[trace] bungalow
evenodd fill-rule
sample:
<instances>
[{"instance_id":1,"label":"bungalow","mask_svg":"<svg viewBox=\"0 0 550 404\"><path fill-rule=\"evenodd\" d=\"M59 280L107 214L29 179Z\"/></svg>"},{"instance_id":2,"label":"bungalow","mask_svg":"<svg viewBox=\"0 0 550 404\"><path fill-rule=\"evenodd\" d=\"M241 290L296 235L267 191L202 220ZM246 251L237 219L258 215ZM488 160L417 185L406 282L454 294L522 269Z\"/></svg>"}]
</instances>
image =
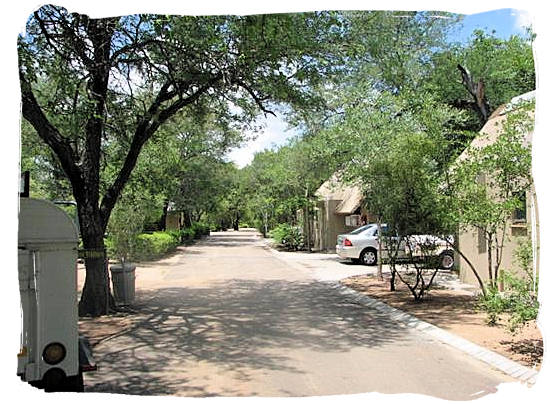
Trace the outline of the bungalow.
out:
<instances>
[{"instance_id":1,"label":"bungalow","mask_svg":"<svg viewBox=\"0 0 550 404\"><path fill-rule=\"evenodd\" d=\"M179 230L183 228L184 219L183 216L183 211L175 209L175 205L174 202L168 202L165 213L164 221L164 226L166 230Z\"/></svg>"},{"instance_id":2,"label":"bungalow","mask_svg":"<svg viewBox=\"0 0 550 404\"><path fill-rule=\"evenodd\" d=\"M518 247L519 236L526 236L530 233L532 237L533 253L533 271L538 274L539 236L538 211L535 192L533 188L523 196L524 206L516 211L509 220L507 227L500 268L511 270L519 268L514 254ZM472 228L459 231L459 248L479 272L482 279L488 279L487 258L487 242L482 231ZM501 106L493 113L476 138L471 142L471 147L481 148L495 142L501 132L501 125L507 119L507 115L522 101L535 99L535 91L514 98L509 104ZM476 279L465 260L460 256L460 279L464 282L477 285ZM525 143L532 143L532 133L525 133ZM469 158L467 149L458 157L459 161Z\"/></svg>"},{"instance_id":3,"label":"bungalow","mask_svg":"<svg viewBox=\"0 0 550 404\"><path fill-rule=\"evenodd\" d=\"M363 198L361 188L356 185L348 185L343 183L336 172L333 176L326 181L316 190L315 194L318 199L314 210L312 231L313 235L312 240L313 249L316 251L334 252L339 234L347 233L372 219L362 206Z\"/></svg>"}]
</instances>

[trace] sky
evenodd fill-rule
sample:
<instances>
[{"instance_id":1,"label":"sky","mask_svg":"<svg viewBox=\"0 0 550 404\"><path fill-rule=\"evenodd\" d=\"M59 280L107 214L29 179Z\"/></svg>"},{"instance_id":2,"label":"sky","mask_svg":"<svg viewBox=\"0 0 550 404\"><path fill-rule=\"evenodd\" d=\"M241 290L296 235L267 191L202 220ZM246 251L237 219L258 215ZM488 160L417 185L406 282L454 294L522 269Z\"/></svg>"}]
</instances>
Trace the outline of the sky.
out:
<instances>
[{"instance_id":1,"label":"sky","mask_svg":"<svg viewBox=\"0 0 550 404\"><path fill-rule=\"evenodd\" d=\"M525 32L525 27L530 25L531 18L527 12L508 8L466 15L460 27L452 33L449 40L461 42L467 42L474 30L479 29L486 30L490 32L494 30L496 36L509 39L510 35L517 34L523 35ZM257 133L254 140L251 140L243 144L241 148L232 150L227 156L227 160L235 162L237 166L242 168L251 162L255 153L260 152L266 149L273 149L286 143L288 139L298 134L295 130L289 129L284 121L278 117L269 116L267 119L260 117L258 121L264 128L263 133Z\"/></svg>"}]
</instances>

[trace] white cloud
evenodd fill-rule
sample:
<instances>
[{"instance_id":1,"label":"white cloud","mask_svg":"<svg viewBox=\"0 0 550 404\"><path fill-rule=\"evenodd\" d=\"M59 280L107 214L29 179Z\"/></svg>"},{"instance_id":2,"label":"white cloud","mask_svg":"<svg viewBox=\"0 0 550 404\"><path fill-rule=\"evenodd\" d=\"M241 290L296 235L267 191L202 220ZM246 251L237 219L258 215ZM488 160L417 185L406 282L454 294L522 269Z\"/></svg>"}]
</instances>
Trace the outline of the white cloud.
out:
<instances>
[{"instance_id":1,"label":"white cloud","mask_svg":"<svg viewBox=\"0 0 550 404\"><path fill-rule=\"evenodd\" d=\"M270 149L285 144L288 140L296 135L296 131L287 128L287 125L279 118L271 116L267 118L262 119L258 122L264 126L264 130L258 133L254 133L255 137L240 148L232 151L227 155L227 159L234 162L237 166L241 168L249 164L252 160L255 153L260 152L266 149Z\"/></svg>"},{"instance_id":2,"label":"white cloud","mask_svg":"<svg viewBox=\"0 0 550 404\"><path fill-rule=\"evenodd\" d=\"M532 25L532 20L531 16L527 10L522 10L514 9L511 14L514 18L514 27L519 30L523 29Z\"/></svg>"}]
</instances>

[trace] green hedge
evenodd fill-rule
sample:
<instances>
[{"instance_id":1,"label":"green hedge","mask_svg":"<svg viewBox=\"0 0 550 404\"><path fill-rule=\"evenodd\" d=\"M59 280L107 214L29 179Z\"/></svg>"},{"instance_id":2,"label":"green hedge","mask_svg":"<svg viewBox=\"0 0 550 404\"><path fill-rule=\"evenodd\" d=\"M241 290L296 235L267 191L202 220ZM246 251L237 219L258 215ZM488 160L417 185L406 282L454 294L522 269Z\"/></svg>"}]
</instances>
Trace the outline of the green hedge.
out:
<instances>
[{"instance_id":1,"label":"green hedge","mask_svg":"<svg viewBox=\"0 0 550 404\"><path fill-rule=\"evenodd\" d=\"M179 230L163 231L159 231L151 233L145 233L139 234L132 244L133 246L130 256L130 260L140 261L157 259L169 252L174 250L179 244L188 244L204 235L210 235L210 230L209 226L201 223L194 223L192 227ZM117 254L116 247L111 237L106 237L104 241L108 256L117 259Z\"/></svg>"},{"instance_id":2,"label":"green hedge","mask_svg":"<svg viewBox=\"0 0 550 404\"><path fill-rule=\"evenodd\" d=\"M165 254L175 249L179 244L178 238L173 235L172 232L155 232L148 234L141 234L137 237L135 250L132 254L132 259L139 261L142 260L149 260L159 258Z\"/></svg>"},{"instance_id":3,"label":"green hedge","mask_svg":"<svg viewBox=\"0 0 550 404\"><path fill-rule=\"evenodd\" d=\"M193 230L195 234L195 238L197 239L203 236L209 235L210 233L210 226L207 224L202 223L198 222L196 222L192 224L191 229Z\"/></svg>"},{"instance_id":4,"label":"green hedge","mask_svg":"<svg viewBox=\"0 0 550 404\"><path fill-rule=\"evenodd\" d=\"M192 228L186 228L179 230L180 243L186 243L191 241L195 239L195 230Z\"/></svg>"}]
</instances>

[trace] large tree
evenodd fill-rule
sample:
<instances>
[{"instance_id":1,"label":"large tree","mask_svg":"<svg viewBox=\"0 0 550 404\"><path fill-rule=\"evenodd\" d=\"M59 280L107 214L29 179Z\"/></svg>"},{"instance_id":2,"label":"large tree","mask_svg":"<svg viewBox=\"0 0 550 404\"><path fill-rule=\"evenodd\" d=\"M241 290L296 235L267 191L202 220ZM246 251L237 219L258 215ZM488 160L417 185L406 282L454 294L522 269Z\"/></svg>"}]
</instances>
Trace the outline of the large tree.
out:
<instances>
[{"instance_id":1,"label":"large tree","mask_svg":"<svg viewBox=\"0 0 550 404\"><path fill-rule=\"evenodd\" d=\"M494 32L488 33L477 29L466 44L454 44L447 49L435 54L433 58L433 65L427 85L443 102L470 112L470 119L465 122L466 128L477 132L487 121L494 110L499 106L507 102L513 97L535 89L536 81L532 43L535 36L528 30L525 37L516 35L511 36L507 39L498 38Z\"/></svg>"},{"instance_id":2,"label":"large tree","mask_svg":"<svg viewBox=\"0 0 550 404\"><path fill-rule=\"evenodd\" d=\"M305 103L312 87L339 65L332 55L338 51L338 39L342 31L335 26L341 21L330 13L290 14L255 16L180 17L176 16L142 15L95 19L49 5L34 12L28 22L26 35L19 39L20 71L23 116L53 152L69 181L77 204L83 246L89 252L86 261L86 279L79 307L80 315L100 315L107 312L109 291L104 265L104 235L112 209L131 174L143 146L161 126L182 112L200 114L212 112L242 121L250 120L260 111L270 113L270 101ZM100 186L104 148L115 141L124 141L127 146L121 165L111 183Z\"/></svg>"}]
</instances>

